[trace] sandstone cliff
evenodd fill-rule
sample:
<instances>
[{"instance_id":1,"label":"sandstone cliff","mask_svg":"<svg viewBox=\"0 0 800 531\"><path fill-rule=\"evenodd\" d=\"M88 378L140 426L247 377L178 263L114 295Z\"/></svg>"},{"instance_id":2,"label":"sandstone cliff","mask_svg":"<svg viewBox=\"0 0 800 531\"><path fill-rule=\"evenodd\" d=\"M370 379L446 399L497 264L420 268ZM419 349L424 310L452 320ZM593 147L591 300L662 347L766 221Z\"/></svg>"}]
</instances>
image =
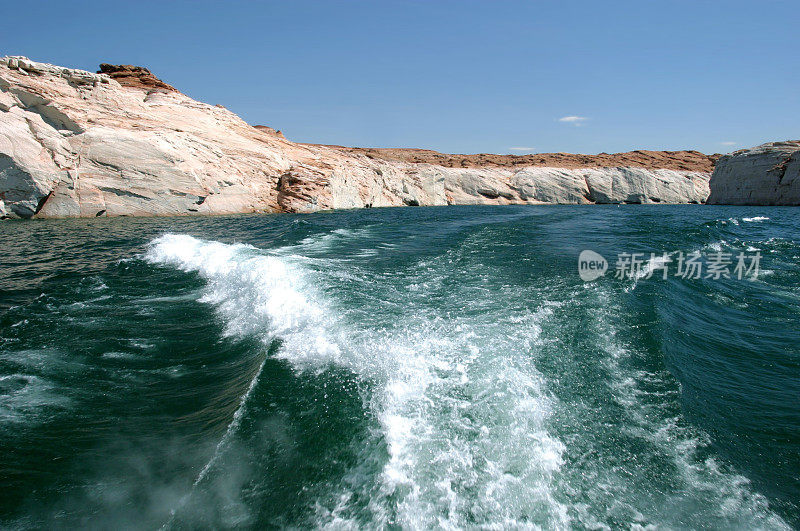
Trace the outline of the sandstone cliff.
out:
<instances>
[{"instance_id":1,"label":"sandstone cliff","mask_svg":"<svg viewBox=\"0 0 800 531\"><path fill-rule=\"evenodd\" d=\"M448 155L422 150L375 150L301 144L288 141L272 128L250 126L227 109L194 101L141 67L103 65L100 74L65 68L16 57L0 58L0 217L52 217L203 214L254 212L304 212L325 209L412 205L559 203L700 203L706 199L713 158L694 152L637 152L599 156L548 154L517 157L494 155Z\"/></svg>"},{"instance_id":2,"label":"sandstone cliff","mask_svg":"<svg viewBox=\"0 0 800 531\"><path fill-rule=\"evenodd\" d=\"M750 149L740 150L720 158L714 171L710 183L711 192L708 201L711 204L754 205L800 205L800 141L770 142Z\"/></svg>"}]
</instances>

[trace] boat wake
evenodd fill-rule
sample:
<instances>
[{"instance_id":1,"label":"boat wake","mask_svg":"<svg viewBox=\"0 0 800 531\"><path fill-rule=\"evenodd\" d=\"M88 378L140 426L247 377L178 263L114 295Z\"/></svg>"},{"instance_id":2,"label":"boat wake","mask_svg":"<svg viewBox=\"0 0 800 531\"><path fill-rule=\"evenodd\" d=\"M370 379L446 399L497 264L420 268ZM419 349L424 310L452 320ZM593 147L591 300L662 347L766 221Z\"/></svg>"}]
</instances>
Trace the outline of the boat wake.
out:
<instances>
[{"instance_id":1,"label":"boat wake","mask_svg":"<svg viewBox=\"0 0 800 531\"><path fill-rule=\"evenodd\" d=\"M562 443L545 428L554 402L528 354L537 345L538 321L551 310L545 305L538 311L512 316L453 317L422 307L386 322L374 322L355 311L344 311L324 299L321 279L285 253L269 254L246 245L228 245L170 233L153 241L145 259L199 274L208 284L200 301L214 305L230 336L255 335L266 344L278 339L281 345L274 355L289 362L297 372L325 370L328 366L345 367L369 384L364 401L377 423L376 437L379 443L364 445L376 450L335 489L315 504L316 524L362 524L366 513L371 523L396 524L414 527L438 525L457 526L498 523L510 525L531 520L566 526L566 507L555 499L551 486L561 464ZM406 285L436 284L435 264L422 264L405 279ZM353 287L355 291L371 289L365 277ZM369 501L361 508L353 500L366 497ZM388 309L394 305L390 295L384 303ZM236 414L228 430L237 430ZM200 483L211 463L201 472Z\"/></svg>"},{"instance_id":2,"label":"boat wake","mask_svg":"<svg viewBox=\"0 0 800 531\"><path fill-rule=\"evenodd\" d=\"M678 385L665 369L637 365L642 357L618 338L627 325L613 318L614 296L601 290L567 290L551 279L521 291L511 286L490 287L491 267L478 258L481 234L442 254L394 271L372 272L355 261L304 257L299 251L330 245L333 239L368 237L368 231L341 232L303 240L299 246L266 251L242 244L231 245L170 233L153 240L145 257L149 262L200 275L206 284L200 301L213 306L230 337L257 337L274 357L287 362L299 379L335 368L351 372L372 428L351 443L358 462L319 493L308 508L307 525L341 527L398 525L411 528L514 527L534 525L550 528L703 524L785 526L770 512L763 498L751 493L744 477L724 471L708 453L709 442L680 418ZM222 475L226 461L220 459L258 380L271 378L261 365L212 458L196 479L195 490L216 467ZM594 350L604 354L592 362L575 353ZM574 350L569 337L582 338L584 350ZM680 496L665 494L670 488L684 493Z\"/></svg>"}]
</instances>

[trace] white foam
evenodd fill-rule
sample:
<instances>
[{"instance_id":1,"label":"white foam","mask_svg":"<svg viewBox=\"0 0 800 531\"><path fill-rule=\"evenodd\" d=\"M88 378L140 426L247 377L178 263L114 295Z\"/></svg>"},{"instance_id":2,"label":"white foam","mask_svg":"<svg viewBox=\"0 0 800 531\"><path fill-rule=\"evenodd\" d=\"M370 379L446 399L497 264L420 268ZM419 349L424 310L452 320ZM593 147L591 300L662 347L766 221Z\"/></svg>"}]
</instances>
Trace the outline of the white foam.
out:
<instances>
[{"instance_id":1,"label":"white foam","mask_svg":"<svg viewBox=\"0 0 800 531\"><path fill-rule=\"evenodd\" d=\"M535 514L554 525L563 525L568 521L565 507L554 498L553 478L562 464L563 444L546 431L546 423L552 413L552 400L544 393L542 376L521 355L528 343L520 336L486 338L470 326L444 321L424 331L407 322L379 348L396 360L396 371L390 375L377 401L377 408L389 456L381 474L380 498L384 505L397 498L394 523L410 528L444 527L461 528L477 521L485 525L519 525ZM536 321L528 323L531 337L536 335ZM415 317L426 323L424 316Z\"/></svg>"},{"instance_id":2,"label":"white foam","mask_svg":"<svg viewBox=\"0 0 800 531\"><path fill-rule=\"evenodd\" d=\"M723 246L728 246L728 242L725 240L718 240L720 241L710 243L705 246L706 249L716 252L721 252L723 248Z\"/></svg>"},{"instance_id":3,"label":"white foam","mask_svg":"<svg viewBox=\"0 0 800 531\"><path fill-rule=\"evenodd\" d=\"M663 275L662 267L670 263L672 259L670 258L671 254L667 254L666 256L662 255L658 255L650 258L636 274L636 280L650 276L654 276L659 274ZM659 273L655 273L658 269Z\"/></svg>"},{"instance_id":4,"label":"white foam","mask_svg":"<svg viewBox=\"0 0 800 531\"><path fill-rule=\"evenodd\" d=\"M279 355L299 370L321 370L330 364L339 365L372 382L365 400L374 413L389 459L381 452L365 457L365 461L386 460L377 466L377 475L355 470L338 492L316 504L317 525L346 526L360 521L349 505L353 488L367 494L374 525L398 524L407 527L466 527L478 522L487 526L527 525L531 520L565 528L568 521L566 507L554 498L554 478L561 466L564 445L546 430L554 400L546 394L545 382L528 357L538 338L540 320L551 312L545 305L538 311L470 318L444 315L430 309L409 307L408 292L385 291L377 301L390 313L400 306L405 310L397 320L373 326L375 308L338 308L323 295L324 277L305 266L324 266L325 277L347 281L348 289L371 295L375 279L351 266L344 272L335 267L344 263L298 256L301 251L317 250L318 237L296 246L265 252L243 244L228 245L181 235L166 235L154 240L146 255L147 260L197 273L208 282L200 300L215 306L229 334L261 337L267 342L280 338ZM406 280L421 287L418 299L424 301L432 285L442 287L441 264L423 264ZM469 298L479 305L486 288L479 286ZM353 237L340 231L330 238ZM236 417L229 430L235 429Z\"/></svg>"},{"instance_id":5,"label":"white foam","mask_svg":"<svg viewBox=\"0 0 800 531\"><path fill-rule=\"evenodd\" d=\"M769 217L761 216L757 216L753 217L746 217L742 218L743 221L748 222L759 222L766 221L770 219Z\"/></svg>"},{"instance_id":6,"label":"white foam","mask_svg":"<svg viewBox=\"0 0 800 531\"><path fill-rule=\"evenodd\" d=\"M167 234L153 241L145 257L149 262L172 265L182 270L196 272L208 282L200 301L214 305L224 321L227 335L240 337L257 336L267 343L279 338L283 341L281 355L291 359L295 365L336 362L340 354L339 348L328 339L326 328L329 314L319 298L315 296L306 272L293 266L282 258L264 254L252 246L237 244L230 245L205 241L186 235Z\"/></svg>"}]
</instances>

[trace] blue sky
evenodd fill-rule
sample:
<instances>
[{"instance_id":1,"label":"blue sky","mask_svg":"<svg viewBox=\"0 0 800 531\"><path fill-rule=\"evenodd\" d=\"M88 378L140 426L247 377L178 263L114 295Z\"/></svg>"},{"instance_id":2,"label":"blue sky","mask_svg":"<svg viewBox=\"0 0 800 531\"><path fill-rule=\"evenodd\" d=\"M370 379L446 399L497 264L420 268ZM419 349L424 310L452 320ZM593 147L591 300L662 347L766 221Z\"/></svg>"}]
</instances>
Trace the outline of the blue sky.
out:
<instances>
[{"instance_id":1,"label":"blue sky","mask_svg":"<svg viewBox=\"0 0 800 531\"><path fill-rule=\"evenodd\" d=\"M797 45L800 11L796 1L672 1L600 2L380 1L168 2L27 2L23 8L2 0L5 15L0 38L0 54L25 55L36 60L95 71L100 62L141 64L195 99L228 107L250 123L274 126L296 141L379 147L422 147L457 153L512 153L560 151L590 153L648 149L696 149L706 152L725 152L767 141L800 138L800 52Z\"/></svg>"}]
</instances>

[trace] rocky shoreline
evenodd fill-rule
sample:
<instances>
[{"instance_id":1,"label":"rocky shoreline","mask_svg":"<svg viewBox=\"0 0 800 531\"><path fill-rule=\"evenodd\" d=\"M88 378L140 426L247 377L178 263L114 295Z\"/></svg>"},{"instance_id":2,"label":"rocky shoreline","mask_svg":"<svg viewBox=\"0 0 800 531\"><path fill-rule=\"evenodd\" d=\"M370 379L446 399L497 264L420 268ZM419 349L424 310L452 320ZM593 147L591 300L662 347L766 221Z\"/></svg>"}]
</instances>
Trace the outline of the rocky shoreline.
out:
<instances>
[{"instance_id":1,"label":"rocky shoreline","mask_svg":"<svg viewBox=\"0 0 800 531\"><path fill-rule=\"evenodd\" d=\"M426 150L354 148L296 143L270 127L249 125L228 109L195 101L141 67L102 64L98 74L41 63L18 57L0 58L0 218L41 218L213 214L260 212L307 212L330 209L415 205L488 204L703 203L709 196L709 182L716 157L693 151L637 151L619 154L449 155ZM787 165L791 176L796 174L796 158ZM711 192L713 200L725 201L728 196ZM723 156L724 167L734 164Z\"/></svg>"}]
</instances>

